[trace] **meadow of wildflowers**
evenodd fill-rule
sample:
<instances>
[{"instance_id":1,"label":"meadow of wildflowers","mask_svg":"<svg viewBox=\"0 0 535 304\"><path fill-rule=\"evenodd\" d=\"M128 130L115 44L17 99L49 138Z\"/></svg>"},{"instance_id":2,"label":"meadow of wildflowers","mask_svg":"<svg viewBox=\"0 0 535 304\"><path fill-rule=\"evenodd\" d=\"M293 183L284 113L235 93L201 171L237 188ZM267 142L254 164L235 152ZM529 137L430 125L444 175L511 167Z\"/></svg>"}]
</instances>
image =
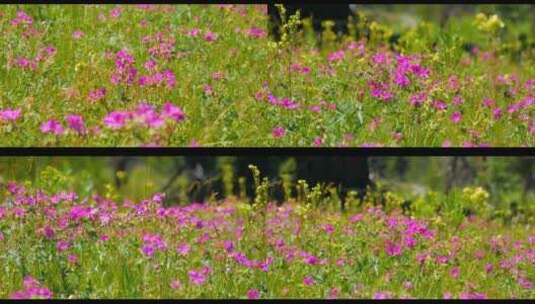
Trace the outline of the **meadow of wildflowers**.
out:
<instances>
[{"instance_id":1,"label":"meadow of wildflowers","mask_svg":"<svg viewBox=\"0 0 535 304\"><path fill-rule=\"evenodd\" d=\"M533 108L535 84L534 51L529 45L533 38L529 30L530 23L503 22L499 16L480 14L453 18L442 27L432 22L422 22L403 30L395 46L390 45L392 30L389 25L369 20L363 15L349 29L349 35L337 38L331 30L332 24L325 23L320 48L308 23L298 29L296 20L287 22L281 41L276 42L269 36L266 5L5 5L0 8L0 121L1 146L362 146L533 146L535 135ZM527 31L528 37L522 41L516 38Z\"/></svg>"},{"instance_id":2,"label":"meadow of wildflowers","mask_svg":"<svg viewBox=\"0 0 535 304\"><path fill-rule=\"evenodd\" d=\"M74 191L61 182L64 178L49 171L40 176L47 188L28 181L7 181L0 190L0 298L326 298L453 298L472 299L495 298L533 298L535 294L535 231L532 220L507 222L489 217L488 192L479 187L465 187L454 200L439 197L434 199L422 197L408 209L403 207L396 193L387 193L383 199L371 192L362 200L349 199L345 213L340 211L336 199L321 200L314 189L282 204L271 203L268 196L258 195L252 202L234 197L202 204L164 204L165 195L158 193L139 199L118 196L111 188L102 192Z\"/></svg>"}]
</instances>

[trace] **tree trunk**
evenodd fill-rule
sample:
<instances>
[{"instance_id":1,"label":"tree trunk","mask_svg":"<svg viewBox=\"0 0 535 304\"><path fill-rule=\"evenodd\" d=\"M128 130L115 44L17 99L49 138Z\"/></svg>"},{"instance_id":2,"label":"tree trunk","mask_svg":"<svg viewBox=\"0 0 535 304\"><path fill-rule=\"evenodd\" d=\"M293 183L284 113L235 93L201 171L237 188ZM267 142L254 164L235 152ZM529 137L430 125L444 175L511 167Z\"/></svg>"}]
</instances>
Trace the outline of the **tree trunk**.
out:
<instances>
[{"instance_id":1,"label":"tree trunk","mask_svg":"<svg viewBox=\"0 0 535 304\"><path fill-rule=\"evenodd\" d=\"M454 184L454 179L455 181L457 171L458 157L452 157L447 160L447 175L446 179L445 192L449 193L452 188Z\"/></svg>"},{"instance_id":2,"label":"tree trunk","mask_svg":"<svg viewBox=\"0 0 535 304\"><path fill-rule=\"evenodd\" d=\"M368 162L366 157L350 156L343 156L341 157L309 157L302 159L298 159L297 164L297 178L306 180L309 185L313 186L319 183L329 184L338 187L340 197L342 201L342 209L344 209L346 195L349 190L356 190L361 198L364 196L367 186L371 184L369 166Z\"/></svg>"}]
</instances>

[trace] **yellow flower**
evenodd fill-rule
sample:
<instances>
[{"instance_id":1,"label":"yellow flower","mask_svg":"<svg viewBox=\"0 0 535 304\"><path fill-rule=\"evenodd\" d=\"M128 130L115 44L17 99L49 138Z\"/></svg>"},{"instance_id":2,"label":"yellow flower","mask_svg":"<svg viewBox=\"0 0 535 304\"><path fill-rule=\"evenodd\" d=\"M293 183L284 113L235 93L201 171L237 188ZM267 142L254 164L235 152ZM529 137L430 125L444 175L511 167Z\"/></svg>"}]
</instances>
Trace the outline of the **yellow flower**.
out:
<instances>
[{"instance_id":1,"label":"yellow flower","mask_svg":"<svg viewBox=\"0 0 535 304\"><path fill-rule=\"evenodd\" d=\"M238 203L236 206L237 209L242 212L247 212L251 211L252 208L250 204L244 203Z\"/></svg>"},{"instance_id":2,"label":"yellow flower","mask_svg":"<svg viewBox=\"0 0 535 304\"><path fill-rule=\"evenodd\" d=\"M474 22L478 29L485 32L491 33L495 33L500 29L504 27L505 25L498 15L492 15L490 18L485 15L486 14L480 13L476 15L475 20Z\"/></svg>"}]
</instances>

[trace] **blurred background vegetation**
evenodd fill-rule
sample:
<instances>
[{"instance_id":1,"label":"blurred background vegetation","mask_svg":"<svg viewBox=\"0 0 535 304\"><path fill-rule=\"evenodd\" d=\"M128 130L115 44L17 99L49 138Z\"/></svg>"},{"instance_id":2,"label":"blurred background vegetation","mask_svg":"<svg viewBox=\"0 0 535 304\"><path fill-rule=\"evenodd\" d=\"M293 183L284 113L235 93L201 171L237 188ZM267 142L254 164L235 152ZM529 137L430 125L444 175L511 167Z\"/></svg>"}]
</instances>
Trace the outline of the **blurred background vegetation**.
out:
<instances>
[{"instance_id":1,"label":"blurred background vegetation","mask_svg":"<svg viewBox=\"0 0 535 304\"><path fill-rule=\"evenodd\" d=\"M356 22L362 16L371 21L374 21L388 25L394 32L401 32L415 27L422 22L427 23L434 23L443 27L459 22L464 23L467 27L461 30L470 32L470 27L475 29L472 23L474 16L480 13L487 15L498 15L505 24L510 26L507 30L518 35L524 35L532 41L535 37L535 5L526 4L522 5L514 4L446 4L425 5L413 4L408 5L404 4L377 5L367 4L351 4L349 8ZM295 5L295 7L305 8L310 7L321 10L321 5ZM347 6L339 5L340 9L342 10Z\"/></svg>"},{"instance_id":2,"label":"blurred background vegetation","mask_svg":"<svg viewBox=\"0 0 535 304\"><path fill-rule=\"evenodd\" d=\"M535 40L535 5L460 5L447 5L437 4L435 5L390 5L386 8L380 5L356 5L356 11L363 13L369 18L388 25L397 34L414 28L423 23L425 24L432 23L452 30L456 32L468 41L475 43L482 43L482 36L474 25L474 18L477 14L482 13L488 16L496 15L503 21L505 26L499 33L504 40L510 42L516 40L525 44L525 47L532 47Z\"/></svg>"},{"instance_id":3,"label":"blurred background vegetation","mask_svg":"<svg viewBox=\"0 0 535 304\"><path fill-rule=\"evenodd\" d=\"M438 50L462 51L469 52L475 47L484 51L491 49L499 55L506 55L515 63L531 58L535 53L535 5L477 4L447 5L440 4L430 5L405 5L401 4L383 5L358 4L348 5L293 5L288 7L287 15L292 15L298 8L302 13L303 25L302 30L291 38L296 45L307 45L311 47L319 47L332 51L340 46L331 42L335 40L358 40L365 38L372 45L389 45L393 50L403 53L428 53ZM485 14L483 20L497 21L489 28L482 29L475 21L477 14ZM274 17L272 32L275 37L279 37L275 24L280 22L279 14L276 6L270 6L270 12ZM498 19L491 19L494 14Z\"/></svg>"},{"instance_id":4,"label":"blurred background vegetation","mask_svg":"<svg viewBox=\"0 0 535 304\"><path fill-rule=\"evenodd\" d=\"M535 157L372 157L367 159L370 177L374 186L370 193L364 200L409 207L423 214L433 214L448 206L462 206L467 200L463 197L481 187L489 195L485 200L493 209L493 215L509 220L518 219L530 220L535 216ZM12 180L25 181L33 186L45 189L50 192L74 190L81 196L89 196L95 193L103 194L114 199L128 198L133 199L142 199L162 190L173 200L169 204L186 204L190 202L188 196L197 173L188 165L183 157L1 157L0 162L0 182L5 183ZM234 165L235 157L216 157L215 171L203 173L202 179L207 180L211 178L222 179L226 181L239 179ZM275 157L270 160L278 169L278 180L289 179L295 185L295 166L301 159L292 157ZM227 190L226 196L232 196L232 190ZM309 189L313 189L315 185L308 185ZM332 201L333 197L325 199Z\"/></svg>"},{"instance_id":5,"label":"blurred background vegetation","mask_svg":"<svg viewBox=\"0 0 535 304\"><path fill-rule=\"evenodd\" d=\"M441 4L429 5L415 4L405 5L401 4L383 5L370 5L372 4L360 5L351 5L354 11L361 11L382 21L402 26L405 24L414 24L420 21L425 21L444 22L451 18L458 18L468 16L472 16L478 13L484 13L488 15L497 14L506 22L512 24L520 24L533 25L534 22L533 17L535 13L535 5L526 4L522 5L514 4L456 4ZM407 20L413 20L412 22Z\"/></svg>"}]
</instances>

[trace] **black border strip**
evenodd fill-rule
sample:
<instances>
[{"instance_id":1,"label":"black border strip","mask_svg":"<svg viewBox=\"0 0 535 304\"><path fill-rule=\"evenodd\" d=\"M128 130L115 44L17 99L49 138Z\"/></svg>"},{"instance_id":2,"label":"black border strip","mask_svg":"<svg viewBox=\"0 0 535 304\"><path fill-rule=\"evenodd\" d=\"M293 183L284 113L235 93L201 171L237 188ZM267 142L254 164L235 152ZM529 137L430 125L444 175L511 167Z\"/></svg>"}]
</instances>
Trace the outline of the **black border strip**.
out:
<instances>
[{"instance_id":1,"label":"black border strip","mask_svg":"<svg viewBox=\"0 0 535 304\"><path fill-rule=\"evenodd\" d=\"M57 148L0 148L0 156L81 156L267 156L380 156L384 157L393 156L504 156L508 157L515 156L528 156L535 157L535 148L289 148L267 147L248 148L218 147L172 148L147 148L143 147L121 148Z\"/></svg>"}]
</instances>

